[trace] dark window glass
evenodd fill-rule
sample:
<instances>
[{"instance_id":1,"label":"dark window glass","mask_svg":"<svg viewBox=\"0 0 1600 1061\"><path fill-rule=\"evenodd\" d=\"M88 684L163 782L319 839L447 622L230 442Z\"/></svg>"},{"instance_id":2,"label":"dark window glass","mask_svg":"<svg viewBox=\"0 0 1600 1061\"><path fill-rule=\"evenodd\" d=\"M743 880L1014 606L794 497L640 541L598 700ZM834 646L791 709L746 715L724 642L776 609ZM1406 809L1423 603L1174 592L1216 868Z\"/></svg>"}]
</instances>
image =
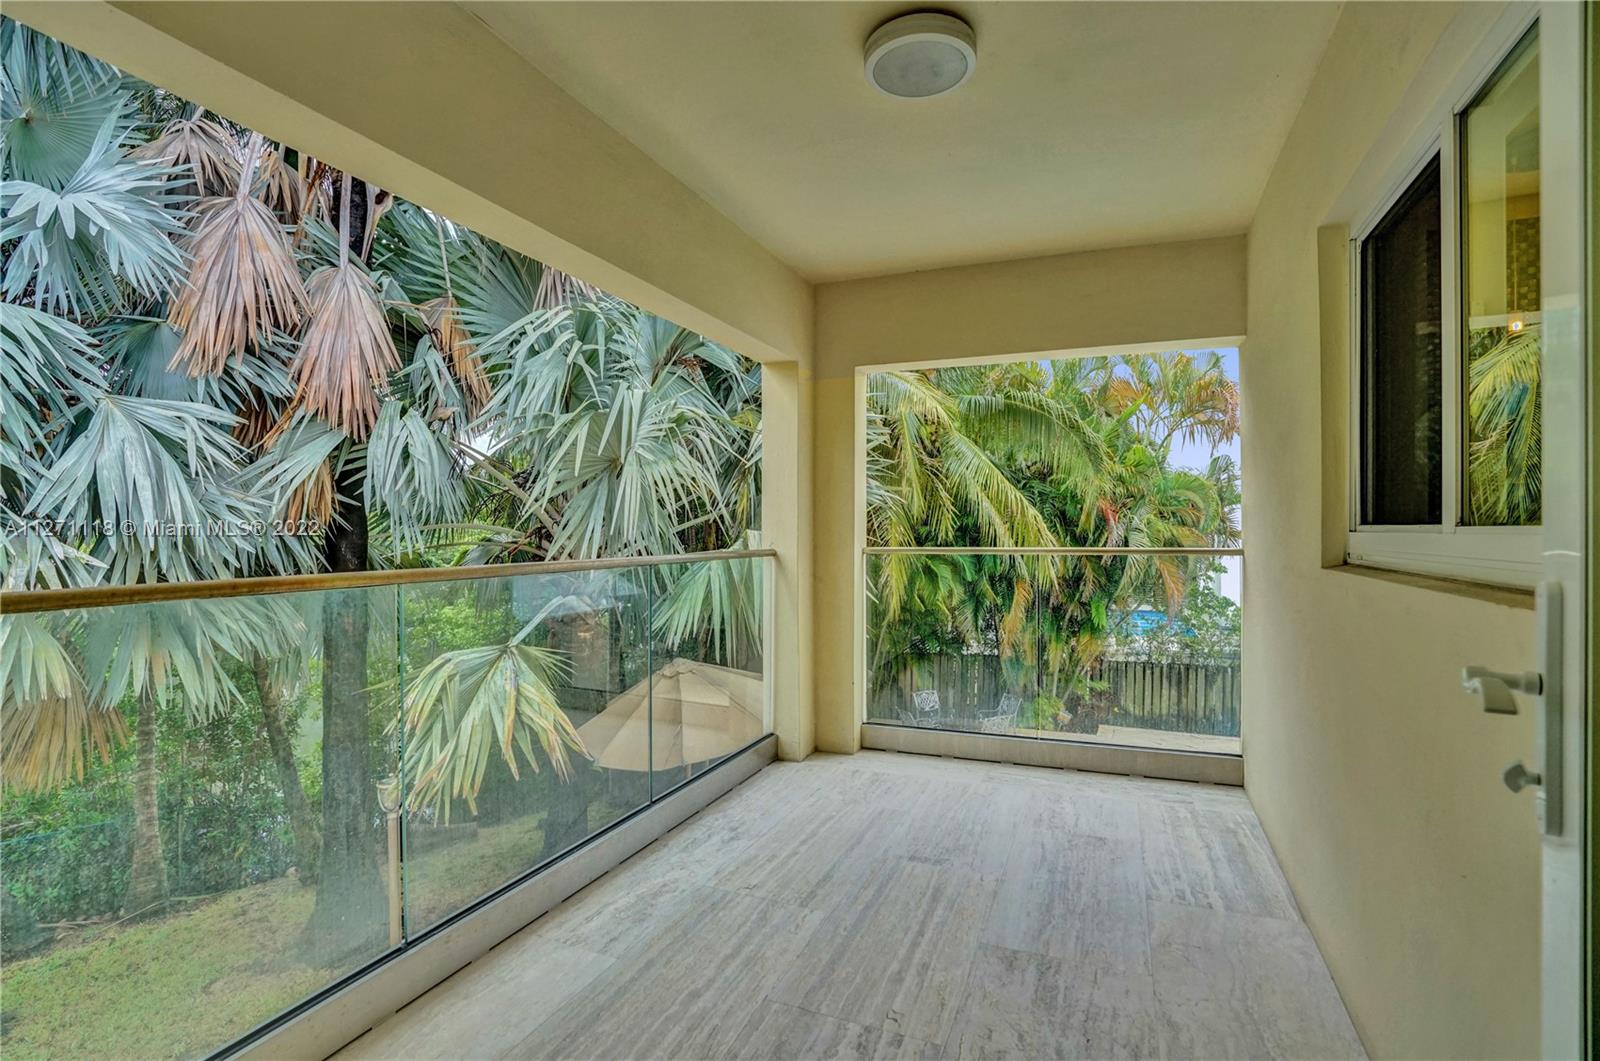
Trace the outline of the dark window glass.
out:
<instances>
[{"instance_id":1,"label":"dark window glass","mask_svg":"<svg viewBox=\"0 0 1600 1061\"><path fill-rule=\"evenodd\" d=\"M1435 157L1362 244L1362 393L1361 397L1362 461L1361 523L1372 525L1437 524L1441 519L1441 323L1441 201L1439 160Z\"/></svg>"}]
</instances>

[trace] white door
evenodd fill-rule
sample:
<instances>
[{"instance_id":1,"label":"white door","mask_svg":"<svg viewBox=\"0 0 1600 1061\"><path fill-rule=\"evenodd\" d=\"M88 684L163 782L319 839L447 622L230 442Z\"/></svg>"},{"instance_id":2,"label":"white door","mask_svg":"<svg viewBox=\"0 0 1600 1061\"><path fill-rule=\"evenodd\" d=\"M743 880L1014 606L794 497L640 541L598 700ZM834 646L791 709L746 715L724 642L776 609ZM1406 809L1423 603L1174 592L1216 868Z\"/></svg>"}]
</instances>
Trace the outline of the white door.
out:
<instances>
[{"instance_id":1,"label":"white door","mask_svg":"<svg viewBox=\"0 0 1600 1061\"><path fill-rule=\"evenodd\" d=\"M1535 826L1543 831L1543 1055L1547 1058L1594 1056L1586 967L1589 960L1584 913L1587 771L1593 768L1586 755L1595 609L1589 576L1595 503L1592 425L1600 421L1593 406L1590 283L1594 203L1585 201L1597 178L1586 155L1586 51L1593 39L1596 10L1585 3L1545 2L1542 8L1541 127L1542 211L1542 307L1545 324L1543 423L1543 506L1544 573L1539 618L1542 632L1539 663L1546 693L1541 704L1541 744L1528 768L1544 774Z\"/></svg>"}]
</instances>

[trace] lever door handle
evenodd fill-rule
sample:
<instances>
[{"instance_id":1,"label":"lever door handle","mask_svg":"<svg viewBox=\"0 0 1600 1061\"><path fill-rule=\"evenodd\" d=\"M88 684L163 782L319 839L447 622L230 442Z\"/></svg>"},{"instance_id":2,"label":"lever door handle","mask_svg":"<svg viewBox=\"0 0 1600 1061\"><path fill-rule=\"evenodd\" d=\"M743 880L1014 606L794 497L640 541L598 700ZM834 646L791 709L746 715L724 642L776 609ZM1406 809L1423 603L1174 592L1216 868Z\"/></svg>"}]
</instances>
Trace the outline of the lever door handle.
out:
<instances>
[{"instance_id":1,"label":"lever door handle","mask_svg":"<svg viewBox=\"0 0 1600 1061\"><path fill-rule=\"evenodd\" d=\"M1543 693L1543 678L1538 672L1497 672L1483 666L1474 665L1463 668L1462 681L1465 690L1480 697L1483 710L1489 713L1514 715L1519 712L1513 692L1537 695Z\"/></svg>"}]
</instances>

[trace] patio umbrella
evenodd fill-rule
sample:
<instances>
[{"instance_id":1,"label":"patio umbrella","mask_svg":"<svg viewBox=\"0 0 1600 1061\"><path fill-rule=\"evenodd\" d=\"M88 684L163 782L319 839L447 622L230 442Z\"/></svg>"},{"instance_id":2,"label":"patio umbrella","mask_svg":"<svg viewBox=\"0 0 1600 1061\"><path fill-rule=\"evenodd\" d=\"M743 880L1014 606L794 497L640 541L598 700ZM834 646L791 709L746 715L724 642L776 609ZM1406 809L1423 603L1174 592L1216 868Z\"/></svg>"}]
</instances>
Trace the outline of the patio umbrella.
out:
<instances>
[{"instance_id":1,"label":"patio umbrella","mask_svg":"<svg viewBox=\"0 0 1600 1061\"><path fill-rule=\"evenodd\" d=\"M763 732L764 696L762 675L703 662L674 658L649 677L612 699L598 715L577 729L588 751L602 768L643 772L652 767L661 772L722 757L755 740ZM654 690L652 742L650 690Z\"/></svg>"}]
</instances>

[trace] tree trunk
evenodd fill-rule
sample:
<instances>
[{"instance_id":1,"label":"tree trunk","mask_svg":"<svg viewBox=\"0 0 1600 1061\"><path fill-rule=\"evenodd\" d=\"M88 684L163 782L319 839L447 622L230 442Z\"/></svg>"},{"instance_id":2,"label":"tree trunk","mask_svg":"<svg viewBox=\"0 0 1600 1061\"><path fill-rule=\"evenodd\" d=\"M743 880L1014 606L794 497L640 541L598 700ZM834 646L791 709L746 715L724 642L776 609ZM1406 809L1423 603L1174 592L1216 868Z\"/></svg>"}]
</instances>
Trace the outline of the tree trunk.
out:
<instances>
[{"instance_id":1,"label":"tree trunk","mask_svg":"<svg viewBox=\"0 0 1600 1061\"><path fill-rule=\"evenodd\" d=\"M376 591L352 590L327 593L323 607L323 732L322 839L315 907L306 929L308 943L322 961L332 963L361 951L376 953L387 941L387 894L379 868L379 840L384 830L378 816L375 782L371 769L371 730L368 661L369 594ZM325 564L330 572L364 571L369 567L367 514L363 503L365 470L349 468L339 477L334 518L324 540ZM353 256L360 257L366 218L366 185L358 179L350 184L348 239ZM334 181L335 216L345 209L343 181Z\"/></svg>"},{"instance_id":2,"label":"tree trunk","mask_svg":"<svg viewBox=\"0 0 1600 1061\"><path fill-rule=\"evenodd\" d=\"M139 696L136 729L133 803L134 809L134 835L128 889L124 897L123 912L126 917L155 911L167 898L166 868L159 826L156 704L152 691L147 688Z\"/></svg>"},{"instance_id":3,"label":"tree trunk","mask_svg":"<svg viewBox=\"0 0 1600 1061\"><path fill-rule=\"evenodd\" d=\"M323 606L323 757L322 792L323 826L316 904L306 931L316 954L328 961L338 960L358 950L376 950L385 938L387 919L386 891L378 870L378 826L375 781L370 767L371 745L368 657L369 592L361 589L327 593ZM347 476L338 484L341 500L334 524L325 540L329 571L363 571L367 565L367 528L359 478Z\"/></svg>"},{"instance_id":4,"label":"tree trunk","mask_svg":"<svg viewBox=\"0 0 1600 1061\"><path fill-rule=\"evenodd\" d=\"M258 653L252 653L251 665L261 705L265 736L277 771L292 835L296 870L301 884L309 885L317 881L321 839L301 781L288 732L284 705L278 690L271 680L266 659Z\"/></svg>"},{"instance_id":5,"label":"tree trunk","mask_svg":"<svg viewBox=\"0 0 1600 1061\"><path fill-rule=\"evenodd\" d=\"M544 839L543 857L549 857L586 839L589 833L588 814L594 793L594 777L588 761L575 757L572 778L562 781L552 765L544 767L550 773L545 782L549 801L543 825Z\"/></svg>"}]
</instances>

